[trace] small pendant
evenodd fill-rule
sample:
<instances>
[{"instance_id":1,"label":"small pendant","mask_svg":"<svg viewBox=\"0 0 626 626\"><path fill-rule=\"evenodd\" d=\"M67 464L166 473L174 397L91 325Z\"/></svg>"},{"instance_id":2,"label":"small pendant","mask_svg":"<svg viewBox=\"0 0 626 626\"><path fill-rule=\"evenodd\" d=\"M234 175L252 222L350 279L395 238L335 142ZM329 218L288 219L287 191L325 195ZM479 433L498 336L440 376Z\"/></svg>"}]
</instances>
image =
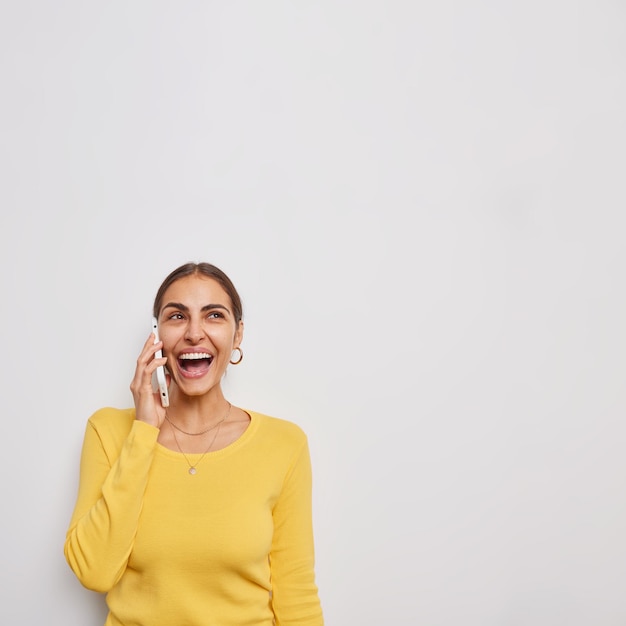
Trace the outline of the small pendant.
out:
<instances>
[{"instance_id":1,"label":"small pendant","mask_svg":"<svg viewBox=\"0 0 626 626\"><path fill-rule=\"evenodd\" d=\"M197 471L195 467L190 467L189 472L189 474L194 475L195 475Z\"/></svg>"}]
</instances>

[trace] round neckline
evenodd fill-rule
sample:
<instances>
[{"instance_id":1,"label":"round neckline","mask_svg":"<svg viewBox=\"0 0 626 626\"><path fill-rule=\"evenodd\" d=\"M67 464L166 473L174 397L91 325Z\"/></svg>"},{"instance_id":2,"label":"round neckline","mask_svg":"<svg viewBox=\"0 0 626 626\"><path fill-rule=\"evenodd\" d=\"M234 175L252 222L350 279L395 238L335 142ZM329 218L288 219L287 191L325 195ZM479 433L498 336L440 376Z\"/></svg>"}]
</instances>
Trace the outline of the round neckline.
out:
<instances>
[{"instance_id":1,"label":"round neckline","mask_svg":"<svg viewBox=\"0 0 626 626\"><path fill-rule=\"evenodd\" d=\"M208 452L204 455L203 464L211 459L216 459L220 457L225 456L235 451L246 443L257 429L259 420L259 415L252 411L242 408L242 409L250 418L247 428L244 431L237 439L225 447L218 450ZM186 457L190 459L197 459L203 456L203 452L195 453L184 453L171 449L156 441L156 448L159 452L171 458L182 459Z\"/></svg>"}]
</instances>

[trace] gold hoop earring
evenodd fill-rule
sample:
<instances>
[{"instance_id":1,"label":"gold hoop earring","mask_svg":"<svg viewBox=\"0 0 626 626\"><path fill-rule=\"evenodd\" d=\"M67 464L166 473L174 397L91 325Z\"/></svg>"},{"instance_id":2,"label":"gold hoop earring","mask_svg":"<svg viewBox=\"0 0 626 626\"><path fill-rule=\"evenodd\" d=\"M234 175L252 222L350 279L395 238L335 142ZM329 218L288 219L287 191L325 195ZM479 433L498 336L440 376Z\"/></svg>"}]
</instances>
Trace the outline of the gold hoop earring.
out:
<instances>
[{"instance_id":1,"label":"gold hoop earring","mask_svg":"<svg viewBox=\"0 0 626 626\"><path fill-rule=\"evenodd\" d=\"M233 351L238 350L239 352L239 356L238 360L234 361L232 359L232 354L231 357L230 364L235 365L239 364L243 359L243 352L241 348L237 347L233 349Z\"/></svg>"}]
</instances>

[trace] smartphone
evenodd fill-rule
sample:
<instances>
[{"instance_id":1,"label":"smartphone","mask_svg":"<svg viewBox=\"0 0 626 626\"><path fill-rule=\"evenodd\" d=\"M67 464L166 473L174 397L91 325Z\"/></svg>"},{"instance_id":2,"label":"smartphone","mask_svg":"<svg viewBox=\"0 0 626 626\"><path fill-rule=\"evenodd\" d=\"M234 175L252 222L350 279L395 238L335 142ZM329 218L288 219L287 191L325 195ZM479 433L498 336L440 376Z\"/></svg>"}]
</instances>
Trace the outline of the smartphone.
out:
<instances>
[{"instance_id":1,"label":"smartphone","mask_svg":"<svg viewBox=\"0 0 626 626\"><path fill-rule=\"evenodd\" d=\"M156 370L156 378L160 396L162 406L166 409L169 405L169 396L166 378L165 371L163 366L159 366ZM159 342L158 325L156 317L152 317L152 330L155 336L155 343ZM162 350L158 350L155 354L155 358L162 358Z\"/></svg>"}]
</instances>

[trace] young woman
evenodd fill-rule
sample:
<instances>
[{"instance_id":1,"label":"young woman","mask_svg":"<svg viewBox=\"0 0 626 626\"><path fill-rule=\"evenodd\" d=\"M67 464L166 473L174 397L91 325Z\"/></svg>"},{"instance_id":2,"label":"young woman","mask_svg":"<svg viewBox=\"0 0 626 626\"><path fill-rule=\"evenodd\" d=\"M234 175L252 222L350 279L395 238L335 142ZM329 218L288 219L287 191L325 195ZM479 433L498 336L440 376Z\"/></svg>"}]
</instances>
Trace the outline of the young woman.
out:
<instances>
[{"instance_id":1,"label":"young woman","mask_svg":"<svg viewBox=\"0 0 626 626\"><path fill-rule=\"evenodd\" d=\"M65 557L81 583L89 589L107 593L108 614L106 626L323 626L323 618L315 580L311 503L311 467L306 436L296 424L233 406L223 395L221 381L228 366L242 361L243 316L240 297L229 278L214 265L189 263L174 270L160 286L153 305L161 341L149 336L138 358L131 389L135 406L126 410L104 408L92 415L87 424L82 453L78 497L65 542ZM154 371L165 364L169 389L169 406L165 409L151 383ZM164 357L154 358L160 348Z\"/></svg>"}]
</instances>

